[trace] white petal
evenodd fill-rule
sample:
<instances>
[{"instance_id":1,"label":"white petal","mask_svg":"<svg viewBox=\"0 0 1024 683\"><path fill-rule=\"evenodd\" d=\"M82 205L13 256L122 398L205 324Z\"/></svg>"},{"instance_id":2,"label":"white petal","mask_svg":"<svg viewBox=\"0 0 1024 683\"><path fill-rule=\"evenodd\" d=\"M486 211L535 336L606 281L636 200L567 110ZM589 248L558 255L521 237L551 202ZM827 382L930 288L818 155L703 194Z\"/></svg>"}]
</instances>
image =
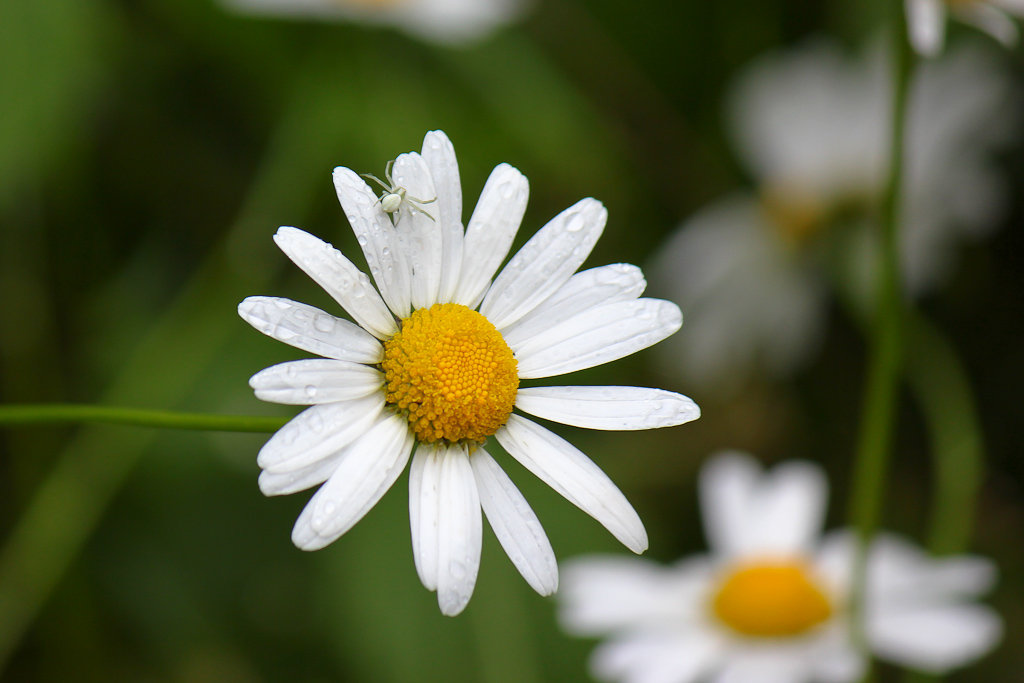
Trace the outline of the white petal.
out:
<instances>
[{"instance_id":1,"label":"white petal","mask_svg":"<svg viewBox=\"0 0 1024 683\"><path fill-rule=\"evenodd\" d=\"M726 555L772 554L787 555L810 553L821 531L827 502L827 480L819 467L807 462L793 461L777 466L769 473L762 474L759 464L749 456L733 452L714 456L703 468L700 477L700 500L708 542L716 551Z\"/></svg>"},{"instance_id":2,"label":"white petal","mask_svg":"<svg viewBox=\"0 0 1024 683\"><path fill-rule=\"evenodd\" d=\"M333 474L309 501L296 522L292 532L293 544L304 550L314 550L322 548L334 541L349 529L367 513L393 484L400 474L408 460L414 441L405 418L398 415L381 416L375 426L347 449Z\"/></svg>"},{"instance_id":3,"label":"white petal","mask_svg":"<svg viewBox=\"0 0 1024 683\"><path fill-rule=\"evenodd\" d=\"M987 33L1007 47L1013 47L1018 42L1019 32L1016 23L1002 10L985 3L979 3L963 7L956 12L958 18L979 28Z\"/></svg>"},{"instance_id":4,"label":"white petal","mask_svg":"<svg viewBox=\"0 0 1024 683\"><path fill-rule=\"evenodd\" d=\"M257 458L257 464L263 469L280 473L289 472L306 467L333 454L357 439L374 423L384 406L384 398L381 393L360 399L314 406L302 412L275 433L262 447Z\"/></svg>"},{"instance_id":5,"label":"white petal","mask_svg":"<svg viewBox=\"0 0 1024 683\"><path fill-rule=\"evenodd\" d=\"M946 10L942 0L905 0L909 33L911 42L918 53L928 57L934 57L941 52L945 39Z\"/></svg>"},{"instance_id":6,"label":"white petal","mask_svg":"<svg viewBox=\"0 0 1024 683\"><path fill-rule=\"evenodd\" d=\"M596 200L588 198L578 202L555 217L532 237L511 260L497 277L481 303L480 312L499 330L519 319L557 291L583 263L601 236L607 219L607 210Z\"/></svg>"},{"instance_id":7,"label":"white petal","mask_svg":"<svg viewBox=\"0 0 1024 683\"><path fill-rule=\"evenodd\" d=\"M731 656L725 659L723 669L710 679L714 683L812 683L810 667L811 662L807 659L803 650L799 648L745 648L741 654Z\"/></svg>"},{"instance_id":8,"label":"white petal","mask_svg":"<svg viewBox=\"0 0 1024 683\"><path fill-rule=\"evenodd\" d=\"M500 444L520 463L572 503L601 523L621 542L634 552L641 553L648 547L647 534L638 515L621 492L601 469L579 450L548 430L513 413L505 425L495 435Z\"/></svg>"},{"instance_id":9,"label":"white petal","mask_svg":"<svg viewBox=\"0 0 1024 683\"><path fill-rule=\"evenodd\" d=\"M636 299L643 293L646 283L639 268L628 264L612 264L594 268L575 274L556 292L533 310L514 323L500 330L507 343L511 346L521 345L537 334L590 308L606 303Z\"/></svg>"},{"instance_id":10,"label":"white petal","mask_svg":"<svg viewBox=\"0 0 1024 683\"><path fill-rule=\"evenodd\" d=\"M406 201L401 208L396 226L406 257L411 279L411 301L413 309L428 307L437 303L442 264L442 228L433 210L437 197L433 181L427 165L418 153L405 153L396 158L392 171L395 184L407 190ZM416 204L406 205L412 198L430 203L423 204L421 210Z\"/></svg>"},{"instance_id":11,"label":"white petal","mask_svg":"<svg viewBox=\"0 0 1024 683\"><path fill-rule=\"evenodd\" d=\"M478 448L470 457L482 507L491 527L506 553L529 585L541 595L550 595L558 589L558 570L555 555L548 539L538 519L521 493L495 460L482 448Z\"/></svg>"},{"instance_id":12,"label":"white petal","mask_svg":"<svg viewBox=\"0 0 1024 683\"><path fill-rule=\"evenodd\" d=\"M292 470L281 472L266 470L262 471L258 478L258 485L262 493L267 496L288 495L307 489L320 484L327 480L335 470L344 453L344 447L328 456L310 463L305 466Z\"/></svg>"},{"instance_id":13,"label":"white petal","mask_svg":"<svg viewBox=\"0 0 1024 683\"><path fill-rule=\"evenodd\" d=\"M361 247L374 280L384 300L393 313L400 319L407 317L411 311L409 268L398 235L389 218L380 207L377 196L365 181L348 168L339 167L334 170L333 178L338 197Z\"/></svg>"},{"instance_id":14,"label":"white petal","mask_svg":"<svg viewBox=\"0 0 1024 683\"><path fill-rule=\"evenodd\" d=\"M340 252L331 245L310 234L292 227L280 227L274 237L275 242L283 252L346 310L359 325L380 339L391 338L398 330L395 321L383 300L365 275Z\"/></svg>"},{"instance_id":15,"label":"white petal","mask_svg":"<svg viewBox=\"0 0 1024 683\"><path fill-rule=\"evenodd\" d=\"M438 602L441 612L447 616L454 616L462 612L470 600L479 570L482 541L482 523L480 501L472 468L467 454L461 446L451 446L443 453L439 479L438 546Z\"/></svg>"},{"instance_id":16,"label":"white petal","mask_svg":"<svg viewBox=\"0 0 1024 683\"><path fill-rule=\"evenodd\" d=\"M1024 0L991 0L992 4L998 6L1012 14L1019 15L1024 15Z\"/></svg>"},{"instance_id":17,"label":"white petal","mask_svg":"<svg viewBox=\"0 0 1024 683\"><path fill-rule=\"evenodd\" d=\"M706 556L690 557L669 567L639 558L624 556L591 556L570 559L563 567L559 619L564 629L576 635L593 636L659 624L690 628L706 622L707 602L718 580L716 569Z\"/></svg>"},{"instance_id":18,"label":"white petal","mask_svg":"<svg viewBox=\"0 0 1024 683\"><path fill-rule=\"evenodd\" d=\"M688 631L669 628L628 633L600 645L593 654L590 664L595 677L603 680L627 683L691 683L702 679L707 673L722 657L723 645L721 639L707 631L696 630Z\"/></svg>"},{"instance_id":19,"label":"white petal","mask_svg":"<svg viewBox=\"0 0 1024 683\"><path fill-rule=\"evenodd\" d=\"M869 589L872 602L882 606L917 606L923 604L949 602L958 598L975 597L989 591L994 584L997 572L994 563L985 558L965 555L939 558L929 557L921 548L897 535L889 533L881 533L871 543L869 558Z\"/></svg>"},{"instance_id":20,"label":"white petal","mask_svg":"<svg viewBox=\"0 0 1024 683\"><path fill-rule=\"evenodd\" d=\"M259 400L292 405L307 405L338 402L363 397L382 389L385 377L379 370L362 364L328 359L309 359L283 363L264 369L249 379L249 383Z\"/></svg>"},{"instance_id":21,"label":"white petal","mask_svg":"<svg viewBox=\"0 0 1024 683\"><path fill-rule=\"evenodd\" d=\"M354 323L333 316L317 308L282 298L255 296L246 298L238 306L239 315L248 323L266 335L299 349L325 357L340 360L370 364L380 363L384 356L383 347L372 335Z\"/></svg>"},{"instance_id":22,"label":"white petal","mask_svg":"<svg viewBox=\"0 0 1024 683\"><path fill-rule=\"evenodd\" d=\"M438 497L441 459L437 451L437 445L420 445L416 450L410 469L409 487L410 521L414 560L418 576L425 587L433 592L437 590L438 515L439 509Z\"/></svg>"},{"instance_id":23,"label":"white petal","mask_svg":"<svg viewBox=\"0 0 1024 683\"><path fill-rule=\"evenodd\" d=\"M659 389L615 386L560 386L518 389L515 406L520 410L551 421L580 427L610 431L648 429L679 425L697 419L700 415L700 409L691 399L679 394Z\"/></svg>"},{"instance_id":24,"label":"white petal","mask_svg":"<svg viewBox=\"0 0 1024 683\"><path fill-rule=\"evenodd\" d=\"M518 170L507 164L499 164L491 173L485 185L466 230L462 266L456 292L451 301L475 308L486 293L494 274L508 253L525 211L529 193L528 181Z\"/></svg>"},{"instance_id":25,"label":"white petal","mask_svg":"<svg viewBox=\"0 0 1024 683\"><path fill-rule=\"evenodd\" d=\"M462 223L462 194L459 170L453 145L443 131L430 131L424 138L421 155L429 168L438 200L428 210L437 220L442 232L442 259L438 298L440 302L452 301L460 278L463 255L464 229Z\"/></svg>"},{"instance_id":26,"label":"white petal","mask_svg":"<svg viewBox=\"0 0 1024 683\"><path fill-rule=\"evenodd\" d=\"M522 379L546 377L568 373L606 363L629 355L661 341L678 330L682 324L682 314L675 304L662 300L645 298L633 301L615 302L592 308L546 330L521 345L511 347L518 360L518 375Z\"/></svg>"},{"instance_id":27,"label":"white petal","mask_svg":"<svg viewBox=\"0 0 1024 683\"><path fill-rule=\"evenodd\" d=\"M892 662L931 673L940 674L972 662L987 653L1002 639L1002 623L998 615L988 607L972 604L952 604L943 606L932 606L903 610L880 609L868 619L867 630L872 649L882 658Z\"/></svg>"}]
</instances>

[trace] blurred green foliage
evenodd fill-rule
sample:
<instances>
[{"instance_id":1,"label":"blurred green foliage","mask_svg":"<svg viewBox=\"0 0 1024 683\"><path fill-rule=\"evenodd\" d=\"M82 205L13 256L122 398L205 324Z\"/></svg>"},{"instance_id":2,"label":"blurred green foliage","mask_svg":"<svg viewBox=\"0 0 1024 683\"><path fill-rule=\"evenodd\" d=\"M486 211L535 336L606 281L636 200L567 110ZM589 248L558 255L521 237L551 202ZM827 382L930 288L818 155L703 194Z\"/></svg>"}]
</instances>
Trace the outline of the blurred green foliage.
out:
<instances>
[{"instance_id":1,"label":"blurred green foliage","mask_svg":"<svg viewBox=\"0 0 1024 683\"><path fill-rule=\"evenodd\" d=\"M211 0L7 0L0 4L0 399L8 403L78 401L282 416L294 411L257 402L245 382L253 372L297 353L252 331L233 312L246 294L278 294L333 310L327 296L288 264L269 239L278 225L297 225L354 255L359 251L333 195L329 173L336 164L379 174L385 161L418 146L427 129L445 129L458 151L467 215L492 166L506 160L530 177L532 194L519 244L562 208L587 195L605 201L612 218L589 263L643 262L670 230L704 203L744 182L722 129L722 94L735 70L759 54L826 31L854 45L877 33L880 1L742 0L680 1L541 0L524 22L469 48L434 48L385 28L252 19L228 14ZM34 523L60 541L42 566L6 567L38 581L42 591L0 615L0 630L26 627L3 681L480 681L484 683L588 680L584 661L591 645L560 634L551 601L540 598L521 580L488 531L476 594L462 617L446 619L416 577L410 548L405 477L355 529L324 551L306 555L290 545L289 530L306 496L265 500L257 490L255 455L265 436L182 434L113 427L9 430L0 434L0 537L6 542L38 490L50 492ZM722 404L694 395L705 411L699 423L652 433L596 434L558 427L622 487L649 527L652 557L666 561L701 548L693 478L701 459L719 447L744 447L771 461L798 456L821 461L832 476L837 524L855 431L865 347L854 325L836 312L822 358L792 385L754 381L738 398ZM1024 158L1019 151L1005 161L1017 198L1009 222L989 243L968 247L954 282L923 306L963 355L978 401L991 460L974 546L998 561L1005 575L993 601L1008 620L1008 638L996 655L952 680L1017 681L1024 664L1024 551L1024 471L1016 438L1023 423L1024 242ZM908 404L903 412L887 525L922 538L928 506L927 441L919 414ZM502 462L533 505L560 558L591 552L625 552L600 526L505 457ZM580 374L580 381L689 388L669 385L647 353Z\"/></svg>"}]
</instances>

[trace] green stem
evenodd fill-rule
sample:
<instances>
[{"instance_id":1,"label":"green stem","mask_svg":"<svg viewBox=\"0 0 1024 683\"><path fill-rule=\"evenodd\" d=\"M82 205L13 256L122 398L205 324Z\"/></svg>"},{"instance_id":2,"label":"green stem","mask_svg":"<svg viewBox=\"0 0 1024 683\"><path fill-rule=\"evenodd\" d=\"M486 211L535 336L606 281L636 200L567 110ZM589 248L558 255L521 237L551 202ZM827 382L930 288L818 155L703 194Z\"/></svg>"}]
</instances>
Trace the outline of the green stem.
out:
<instances>
[{"instance_id":1,"label":"green stem","mask_svg":"<svg viewBox=\"0 0 1024 683\"><path fill-rule=\"evenodd\" d=\"M891 161L888 182L881 209L881 259L876 296L877 305L871 331L871 350L858 445L854 466L850 515L857 531L858 547L855 558L852 603L854 637L863 651L868 651L863 626L868 544L879 526L891 452L902 359L902 305L900 296L898 240L903 186L905 129L910 77L913 67L913 54L907 39L907 30L902 0L892 2L894 16ZM869 667L863 680L870 680L872 674Z\"/></svg>"},{"instance_id":2,"label":"green stem","mask_svg":"<svg viewBox=\"0 0 1024 683\"><path fill-rule=\"evenodd\" d=\"M964 552L968 546L974 521L976 500L984 470L984 448L979 421L967 375L951 345L922 315L910 315L907 321L908 336L916 352L907 358L907 379L923 414L930 438L934 476L934 489L927 546L934 553L940 555ZM941 680L940 676L908 671L903 678L904 683L932 683Z\"/></svg>"},{"instance_id":3,"label":"green stem","mask_svg":"<svg viewBox=\"0 0 1024 683\"><path fill-rule=\"evenodd\" d=\"M916 353L907 359L907 375L912 390L922 410L930 438L935 483L927 545L934 554L945 555L964 552L968 547L973 526L976 500L984 470L984 448L979 421L967 375L951 345L923 316L909 316L907 330Z\"/></svg>"},{"instance_id":4,"label":"green stem","mask_svg":"<svg viewBox=\"0 0 1024 683\"><path fill-rule=\"evenodd\" d=\"M108 423L159 428L216 431L271 433L279 429L287 422L286 418L249 416L218 415L157 410L124 408L108 406L65 404L39 404L35 405L0 405L0 426L14 426L59 423Z\"/></svg>"}]
</instances>

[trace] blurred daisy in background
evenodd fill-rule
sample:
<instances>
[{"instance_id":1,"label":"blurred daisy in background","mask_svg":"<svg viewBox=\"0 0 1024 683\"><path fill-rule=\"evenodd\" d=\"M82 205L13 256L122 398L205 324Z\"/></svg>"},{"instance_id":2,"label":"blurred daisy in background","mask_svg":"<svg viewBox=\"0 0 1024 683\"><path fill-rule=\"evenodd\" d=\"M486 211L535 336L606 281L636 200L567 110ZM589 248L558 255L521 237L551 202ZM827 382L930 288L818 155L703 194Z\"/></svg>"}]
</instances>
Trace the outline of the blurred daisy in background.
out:
<instances>
[{"instance_id":1,"label":"blurred daisy in background","mask_svg":"<svg viewBox=\"0 0 1024 683\"><path fill-rule=\"evenodd\" d=\"M394 26L408 33L431 42L447 44L464 44L484 39L498 28L517 19L525 10L529 0L221 0L230 8L238 12L298 19L352 21L376 25Z\"/></svg>"},{"instance_id":2,"label":"blurred daisy in background","mask_svg":"<svg viewBox=\"0 0 1024 683\"><path fill-rule=\"evenodd\" d=\"M830 283L840 282L861 303L868 301L875 251L870 219L887 177L890 91L884 60L876 53L853 59L831 44L819 43L763 58L739 77L728 101L730 130L740 158L756 182L755 192L741 191L710 205L685 222L657 253L652 278L697 321L689 335L661 348L664 360L689 380L723 393L735 387L751 369L762 368L775 377L788 374L813 355L823 333ZM904 283L909 294L919 295L943 280L952 270L956 244L961 238L983 236L1002 216L1008 190L991 155L1012 138L1012 113L1007 76L985 52L965 47L922 67L916 76L910 108L901 250Z\"/></svg>"},{"instance_id":3,"label":"blurred daisy in background","mask_svg":"<svg viewBox=\"0 0 1024 683\"><path fill-rule=\"evenodd\" d=\"M947 13L959 20L977 27L1008 47L1015 45L1019 36L1019 30L1008 14L1024 15L1024 0L905 0L909 33L912 45L917 52L925 56L933 57L942 51L945 40Z\"/></svg>"},{"instance_id":4,"label":"blurred daisy in background","mask_svg":"<svg viewBox=\"0 0 1024 683\"><path fill-rule=\"evenodd\" d=\"M591 656L592 673L601 680L637 683L806 683L848 683L859 679L866 664L851 637L849 615L854 539L851 532L836 532L820 538L827 502L827 483L821 468L808 462L788 462L766 472L748 455L729 453L715 456L704 466L700 478L700 501L710 554L689 557L667 567L640 558L582 557L565 563L559 616L564 628L575 635L607 638ZM961 556L933 559L897 536L881 535L870 545L865 623L868 646L873 654L890 662L931 673L942 673L975 660L993 648L1001 638L1001 619L989 608L973 601L995 582L995 566L984 558Z\"/></svg>"},{"instance_id":5,"label":"blurred daisy in background","mask_svg":"<svg viewBox=\"0 0 1024 683\"><path fill-rule=\"evenodd\" d=\"M378 287L334 247L296 228L282 227L274 238L280 248L350 314L355 324L304 304L273 297L250 297L239 305L239 315L263 333L324 358L283 363L260 372L249 381L261 400L311 406L275 434L259 452L260 488L267 495L290 494L323 483L295 524L291 538L300 549L315 550L332 543L363 517L395 482L412 454L409 499L414 560L423 585L436 592L442 613L461 613L473 592L481 554L481 507L509 558L532 587L544 596L557 590L558 577L554 554L542 527L524 497L484 447L490 436L521 464L598 521L635 553L647 549L647 531L623 494L586 455L541 425L512 412L513 408L548 420L591 429L635 430L683 424L700 416L698 407L686 397L659 389L607 386L518 387L520 380L550 377L600 365L653 345L681 328L682 315L674 303L641 297L646 284L639 268L621 263L577 272L603 232L608 212L596 199L584 199L555 217L529 240L493 280L514 239L526 207L529 183L517 169L502 163L491 173L467 227L463 230L461 185L454 149L442 131L426 135L421 153L402 154L395 162L382 201L359 175L342 166L333 171L336 190ZM429 215L408 200L396 201L397 188L430 204Z\"/></svg>"}]
</instances>

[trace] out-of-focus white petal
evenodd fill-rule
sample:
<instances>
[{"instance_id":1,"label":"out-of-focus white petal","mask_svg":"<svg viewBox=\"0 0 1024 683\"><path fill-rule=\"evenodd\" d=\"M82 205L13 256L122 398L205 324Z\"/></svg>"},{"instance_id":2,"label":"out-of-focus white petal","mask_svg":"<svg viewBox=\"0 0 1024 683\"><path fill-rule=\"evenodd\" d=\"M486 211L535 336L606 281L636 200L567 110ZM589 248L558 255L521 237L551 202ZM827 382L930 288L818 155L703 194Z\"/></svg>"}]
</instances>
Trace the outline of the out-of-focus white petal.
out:
<instances>
[{"instance_id":1,"label":"out-of-focus white petal","mask_svg":"<svg viewBox=\"0 0 1024 683\"><path fill-rule=\"evenodd\" d=\"M892 662L931 673L940 674L975 661L995 647L1002 638L1002 621L991 608L976 604L946 604L903 609L888 609L882 604L868 614L866 628L872 650L882 658Z\"/></svg>"},{"instance_id":2,"label":"out-of-focus white petal","mask_svg":"<svg viewBox=\"0 0 1024 683\"><path fill-rule=\"evenodd\" d=\"M637 299L643 292L647 284L639 268L629 264L610 264L577 273L551 296L516 322L500 330L507 343L513 347L524 343L537 334L555 324L562 322L587 309L607 303Z\"/></svg>"},{"instance_id":3,"label":"out-of-focus white petal","mask_svg":"<svg viewBox=\"0 0 1024 683\"><path fill-rule=\"evenodd\" d=\"M518 346L511 347L518 360L518 373L520 378L527 379L555 376L603 364L624 357L655 344L679 330L682 324L682 315L677 304L663 300L644 298L632 301L615 302L591 308L540 333Z\"/></svg>"},{"instance_id":4,"label":"out-of-focus white petal","mask_svg":"<svg viewBox=\"0 0 1024 683\"><path fill-rule=\"evenodd\" d=\"M516 486L493 458L482 448L478 448L470 457L483 510L496 536L510 559L530 586L541 595L550 595L558 589L558 570L555 556L548 539L538 519Z\"/></svg>"},{"instance_id":5,"label":"out-of-focus white petal","mask_svg":"<svg viewBox=\"0 0 1024 683\"><path fill-rule=\"evenodd\" d=\"M499 330L519 319L557 291L583 263L601 235L607 220L607 211L599 201L588 198L578 202L555 217L532 237L510 261L497 277L481 303L480 312Z\"/></svg>"},{"instance_id":6,"label":"out-of-focus white petal","mask_svg":"<svg viewBox=\"0 0 1024 683\"><path fill-rule=\"evenodd\" d=\"M398 415L381 416L374 426L346 449L333 474L308 502L296 522L292 532L293 543L302 550L315 550L325 547L346 532L374 506L399 476L408 460L414 441L405 418Z\"/></svg>"},{"instance_id":7,"label":"out-of-focus white petal","mask_svg":"<svg viewBox=\"0 0 1024 683\"><path fill-rule=\"evenodd\" d=\"M410 466L409 491L410 522L412 543L415 566L419 577L424 586L431 591L437 591L438 514L439 510L438 504L440 465L441 460L436 444L423 444L417 447Z\"/></svg>"},{"instance_id":8,"label":"out-of-focus white petal","mask_svg":"<svg viewBox=\"0 0 1024 683\"><path fill-rule=\"evenodd\" d=\"M334 170L333 178L338 197L364 254L372 276L384 300L393 313L401 320L411 313L410 272L401 241L389 217L383 212L377 196L362 178L348 168L339 167Z\"/></svg>"},{"instance_id":9,"label":"out-of-focus white petal","mask_svg":"<svg viewBox=\"0 0 1024 683\"><path fill-rule=\"evenodd\" d=\"M957 598L972 598L987 592L994 585L997 573L994 563L985 558L965 555L937 558L930 557L919 547L895 534L884 533L878 535L871 544L868 563L869 579L869 594L872 601L882 605L914 605L947 602Z\"/></svg>"},{"instance_id":10,"label":"out-of-focus white petal","mask_svg":"<svg viewBox=\"0 0 1024 683\"><path fill-rule=\"evenodd\" d=\"M782 647L768 648L748 647L739 652L732 652L730 657L724 659L722 669L709 680L713 683L812 683L810 664L804 647Z\"/></svg>"},{"instance_id":11,"label":"out-of-focus white petal","mask_svg":"<svg viewBox=\"0 0 1024 683\"><path fill-rule=\"evenodd\" d=\"M424 138L421 155L429 168L438 200L427 209L437 219L442 235L442 257L437 302L452 302L460 277L463 255L464 231L462 223L462 193L460 175L453 145L443 131L430 131Z\"/></svg>"},{"instance_id":12,"label":"out-of-focus white petal","mask_svg":"<svg viewBox=\"0 0 1024 683\"><path fill-rule=\"evenodd\" d=\"M379 370L362 364L328 359L309 359L283 363L266 368L250 378L249 383L259 400L292 405L309 405L342 401L364 397L382 388L384 384L384 376Z\"/></svg>"},{"instance_id":13,"label":"out-of-focus white petal","mask_svg":"<svg viewBox=\"0 0 1024 683\"><path fill-rule=\"evenodd\" d=\"M383 300L365 275L340 252L331 245L310 234L292 227L280 227L273 239L284 253L340 304L359 325L380 339L387 339L399 331L394 319Z\"/></svg>"},{"instance_id":14,"label":"out-of-focus white petal","mask_svg":"<svg viewBox=\"0 0 1024 683\"><path fill-rule=\"evenodd\" d=\"M820 533L826 509L828 486L826 478L820 468L808 462L792 461L776 466L771 472L763 473L755 460L741 453L727 452L712 457L702 469L700 477L700 498L707 537L711 546L726 557L772 554L786 556L810 554Z\"/></svg>"},{"instance_id":15,"label":"out-of-focus white petal","mask_svg":"<svg viewBox=\"0 0 1024 683\"><path fill-rule=\"evenodd\" d=\"M1003 11L989 4L980 2L975 4L971 4L956 10L957 18L967 23L974 25L987 33L1007 47L1012 47L1017 43L1019 36L1019 31L1014 21Z\"/></svg>"},{"instance_id":16,"label":"out-of-focus white petal","mask_svg":"<svg viewBox=\"0 0 1024 683\"><path fill-rule=\"evenodd\" d=\"M559 620L563 628L577 635L594 636L630 629L641 629L657 625L667 628L692 628L704 622L706 607L717 577L709 560L706 556L690 557L668 568L644 559L618 556L593 556L574 558L563 564L563 579L560 594Z\"/></svg>"},{"instance_id":17,"label":"out-of-focus white petal","mask_svg":"<svg viewBox=\"0 0 1024 683\"><path fill-rule=\"evenodd\" d=\"M481 40L500 26L515 19L530 3L523 0L414 0L380 3L331 0L221 0L226 6L241 12L297 19L328 20L350 20L372 25L392 25L422 39L441 44L462 45Z\"/></svg>"},{"instance_id":18,"label":"out-of-focus white petal","mask_svg":"<svg viewBox=\"0 0 1024 683\"><path fill-rule=\"evenodd\" d=\"M940 53L944 45L945 35L946 10L942 0L905 0L909 33L911 42L917 52L926 57L934 57Z\"/></svg>"},{"instance_id":19,"label":"out-of-focus white petal","mask_svg":"<svg viewBox=\"0 0 1024 683\"><path fill-rule=\"evenodd\" d=\"M591 658L590 667L595 677L601 680L629 683L693 683L703 679L718 664L725 647L721 639L711 632L699 630L657 629L647 629L618 636L598 646Z\"/></svg>"},{"instance_id":20,"label":"out-of-focus white petal","mask_svg":"<svg viewBox=\"0 0 1024 683\"><path fill-rule=\"evenodd\" d=\"M652 429L683 424L700 417L700 409L692 400L680 394L659 389L618 386L560 386L518 389L515 406L523 411L544 419L575 426L608 431Z\"/></svg>"},{"instance_id":21,"label":"out-of-focus white petal","mask_svg":"<svg viewBox=\"0 0 1024 683\"><path fill-rule=\"evenodd\" d=\"M776 229L754 197L740 194L715 202L684 223L659 251L650 278L674 301L680 305L691 322L686 333L674 336L655 350L661 364L691 383L722 395L739 389L750 371L763 365L770 375L787 376L813 355L824 333L826 289L816 270L805 268L773 233Z\"/></svg>"},{"instance_id":22,"label":"out-of-focus white petal","mask_svg":"<svg viewBox=\"0 0 1024 683\"><path fill-rule=\"evenodd\" d=\"M1024 0L989 0L992 4L1001 8L1012 14L1019 15L1024 15Z\"/></svg>"},{"instance_id":23,"label":"out-of-focus white petal","mask_svg":"<svg viewBox=\"0 0 1024 683\"><path fill-rule=\"evenodd\" d=\"M504 163L498 165L491 173L482 191L465 233L462 268L455 294L451 301L473 308L479 304L491 283L491 279L508 253L525 212L529 194L528 180L514 167Z\"/></svg>"},{"instance_id":24,"label":"out-of-focus white petal","mask_svg":"<svg viewBox=\"0 0 1024 683\"><path fill-rule=\"evenodd\" d=\"M641 553L648 547L647 534L638 515L621 492L601 469L580 451L563 439L537 424L513 414L505 425L494 434L500 444L520 463L572 503L601 523L621 542L634 552Z\"/></svg>"},{"instance_id":25,"label":"out-of-focus white petal","mask_svg":"<svg viewBox=\"0 0 1024 683\"><path fill-rule=\"evenodd\" d=\"M329 456L361 437L373 424L383 409L384 403L383 393L358 399L314 406L303 411L275 433L262 447L257 458L257 463L262 469L282 473L297 470Z\"/></svg>"},{"instance_id":26,"label":"out-of-focus white petal","mask_svg":"<svg viewBox=\"0 0 1024 683\"><path fill-rule=\"evenodd\" d=\"M438 218L436 208L437 192L428 166L419 154L412 152L398 156L393 166L392 176L396 185L405 189L408 193L399 212L396 228L404 250L410 275L411 301L413 310L428 307L438 302L438 294L441 276L443 253L443 228ZM428 203L421 205L411 203L412 197Z\"/></svg>"},{"instance_id":27,"label":"out-of-focus white petal","mask_svg":"<svg viewBox=\"0 0 1024 683\"><path fill-rule=\"evenodd\" d=\"M255 296L246 298L238 306L239 315L248 323L264 334L302 350L325 357L345 361L370 364L380 363L384 356L383 347L372 335L357 325L329 314L314 307L282 298Z\"/></svg>"},{"instance_id":28,"label":"out-of-focus white petal","mask_svg":"<svg viewBox=\"0 0 1024 683\"><path fill-rule=\"evenodd\" d=\"M462 445L438 448L441 460L438 482L438 546L437 597L441 612L447 616L454 616L462 612L470 600L479 570L482 541L482 525L480 501L474 476L468 455Z\"/></svg>"}]
</instances>

